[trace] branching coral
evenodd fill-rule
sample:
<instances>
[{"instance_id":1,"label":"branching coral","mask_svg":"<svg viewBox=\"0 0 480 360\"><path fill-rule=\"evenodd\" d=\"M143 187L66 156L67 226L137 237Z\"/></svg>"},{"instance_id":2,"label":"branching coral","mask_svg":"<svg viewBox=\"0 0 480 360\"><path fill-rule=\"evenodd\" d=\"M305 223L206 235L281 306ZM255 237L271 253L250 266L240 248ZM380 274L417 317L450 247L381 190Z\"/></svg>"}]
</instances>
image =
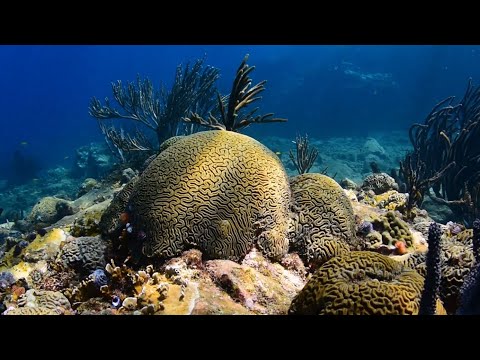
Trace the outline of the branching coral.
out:
<instances>
[{"instance_id":1,"label":"branching coral","mask_svg":"<svg viewBox=\"0 0 480 360\"><path fill-rule=\"evenodd\" d=\"M456 105L452 105L454 97L450 97L437 104L427 117L424 124L413 124L409 132L410 140L414 148L413 153L407 155L400 165L400 171L410 196L408 205L408 209L412 209L414 205L420 205L425 194L431 187L436 196L431 195L433 200L448 205L459 218L469 223L480 213L480 87L474 87L470 79L463 99Z\"/></svg>"},{"instance_id":2,"label":"branching coral","mask_svg":"<svg viewBox=\"0 0 480 360\"><path fill-rule=\"evenodd\" d=\"M314 147L309 145L308 135L303 136L298 135L295 142L296 146L296 156L291 149L289 152L290 161L291 160L295 166L299 174L303 174L309 171L313 165L319 154L318 150Z\"/></svg>"},{"instance_id":3,"label":"branching coral","mask_svg":"<svg viewBox=\"0 0 480 360\"><path fill-rule=\"evenodd\" d=\"M184 133L190 134L195 131L195 127L187 126L180 119L192 111L203 116L210 112L215 106L214 97L215 87L214 85L219 76L219 70L212 67L203 67L204 59L198 59L191 67L188 62L184 68L181 64L177 68L172 88L168 92L163 85L159 90L154 89L152 81L147 78L143 80L138 76L136 83L130 81L125 88L120 80L112 84L113 97L117 105L113 107L107 97L104 104L94 97L91 101L89 108L89 114L100 121L111 119L124 119L131 120L155 132L158 140L158 145L170 137ZM133 136L103 126L103 131L108 143L114 146L114 152L124 158L124 152L150 149L150 145L143 133L138 132Z\"/></svg>"},{"instance_id":4,"label":"branching coral","mask_svg":"<svg viewBox=\"0 0 480 360\"><path fill-rule=\"evenodd\" d=\"M254 66L250 67L247 63L248 55L246 55L239 67L235 77L230 95L223 97L217 92L217 100L220 111L220 118L218 119L210 112L206 121L203 115L193 110L189 117L184 117L183 120L188 123L203 125L210 128L219 130L238 131L248 126L253 123L280 122L285 122L287 119L273 118L273 113L269 113L264 115L255 115L259 108L257 107L247 113L243 111L249 104L261 99L258 94L265 90L266 79L251 87L252 81L248 75L256 68Z\"/></svg>"}]
</instances>

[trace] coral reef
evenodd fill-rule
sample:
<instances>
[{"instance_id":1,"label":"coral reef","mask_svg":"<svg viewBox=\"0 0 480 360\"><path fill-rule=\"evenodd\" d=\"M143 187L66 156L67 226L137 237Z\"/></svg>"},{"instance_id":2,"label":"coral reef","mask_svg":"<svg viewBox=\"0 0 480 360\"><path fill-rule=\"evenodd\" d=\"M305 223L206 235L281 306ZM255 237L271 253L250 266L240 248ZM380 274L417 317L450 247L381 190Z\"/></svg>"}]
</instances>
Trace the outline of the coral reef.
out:
<instances>
[{"instance_id":1,"label":"coral reef","mask_svg":"<svg viewBox=\"0 0 480 360\"><path fill-rule=\"evenodd\" d=\"M337 314L380 315L413 315L418 314L420 298L423 285L423 278L415 271L383 255L371 252L358 252L354 251L331 259L322 265L309 280L305 286L294 299L289 309L289 314L307 314L332 315Z\"/></svg>"},{"instance_id":2,"label":"coral reef","mask_svg":"<svg viewBox=\"0 0 480 360\"><path fill-rule=\"evenodd\" d=\"M289 179L294 203L294 222L291 235L291 247L296 250L309 263L321 264L332 257L349 251L349 245L355 243L355 221L352 207L342 188L332 179L324 175L318 174L302 174Z\"/></svg>"},{"instance_id":3,"label":"coral reef","mask_svg":"<svg viewBox=\"0 0 480 360\"><path fill-rule=\"evenodd\" d=\"M277 156L257 141L247 136L232 132L220 130L195 133L170 146L156 157L141 175L132 192L130 199L130 211L133 216L134 231L144 231L143 253L148 256L172 257L178 254L188 246L198 246L207 257L237 260L243 257L255 243L270 258L281 258L288 250L287 230L289 217L290 191L286 173Z\"/></svg>"}]
</instances>

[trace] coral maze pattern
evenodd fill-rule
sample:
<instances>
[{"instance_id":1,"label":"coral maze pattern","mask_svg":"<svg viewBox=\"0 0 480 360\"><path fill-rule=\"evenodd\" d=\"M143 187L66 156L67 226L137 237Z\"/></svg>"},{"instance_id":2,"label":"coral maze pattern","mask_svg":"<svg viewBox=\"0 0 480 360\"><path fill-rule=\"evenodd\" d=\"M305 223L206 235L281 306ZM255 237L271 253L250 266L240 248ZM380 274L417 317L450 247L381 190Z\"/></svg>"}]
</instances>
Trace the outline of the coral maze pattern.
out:
<instances>
[{"instance_id":1,"label":"coral maze pattern","mask_svg":"<svg viewBox=\"0 0 480 360\"><path fill-rule=\"evenodd\" d=\"M423 279L417 272L406 267L400 263L381 254L370 252L358 252L354 251L339 257L334 257L320 267L297 296L293 300L289 310L289 314L358 314L362 315L377 314L385 315L402 314L418 314L420 297L423 286Z\"/></svg>"},{"instance_id":2,"label":"coral maze pattern","mask_svg":"<svg viewBox=\"0 0 480 360\"><path fill-rule=\"evenodd\" d=\"M157 156L140 177L132 193L130 202L134 220L134 227L145 232L144 255L151 256L171 257L179 254L187 245L200 247L207 257L238 260L245 256L256 241L260 249L270 258L280 258L288 251L287 229L289 222L290 190L287 175L278 157L266 147L248 136L228 131L217 130L197 133L175 142Z\"/></svg>"},{"instance_id":3,"label":"coral maze pattern","mask_svg":"<svg viewBox=\"0 0 480 360\"><path fill-rule=\"evenodd\" d=\"M294 200L295 226L294 233L291 234L293 247L299 251L309 261L313 260L317 262L322 263L334 256L344 253L349 250L349 243L355 240L355 222L352 205L343 190L333 179L321 174L301 174L290 179L290 183Z\"/></svg>"},{"instance_id":4,"label":"coral maze pattern","mask_svg":"<svg viewBox=\"0 0 480 360\"><path fill-rule=\"evenodd\" d=\"M459 304L459 295L461 286L468 275L475 265L475 259L472 247L472 239L468 239L464 242L451 238L453 239L445 239L442 243L442 278L440 286L440 297L444 304L445 308L449 314L454 314Z\"/></svg>"}]
</instances>

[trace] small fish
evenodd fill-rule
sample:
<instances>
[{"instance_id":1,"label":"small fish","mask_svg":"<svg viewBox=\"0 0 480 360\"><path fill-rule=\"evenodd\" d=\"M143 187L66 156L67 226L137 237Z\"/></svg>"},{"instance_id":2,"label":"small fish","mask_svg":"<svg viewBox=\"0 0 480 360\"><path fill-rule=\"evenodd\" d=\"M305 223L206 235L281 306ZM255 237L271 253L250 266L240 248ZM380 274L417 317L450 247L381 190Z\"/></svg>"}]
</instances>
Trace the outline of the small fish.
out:
<instances>
[{"instance_id":1,"label":"small fish","mask_svg":"<svg viewBox=\"0 0 480 360\"><path fill-rule=\"evenodd\" d=\"M277 155L280 156L282 153L278 151L274 153Z\"/></svg>"},{"instance_id":2,"label":"small fish","mask_svg":"<svg viewBox=\"0 0 480 360\"><path fill-rule=\"evenodd\" d=\"M28 142L27 141L23 141L19 143L21 144L20 145L24 146L28 145Z\"/></svg>"},{"instance_id":3,"label":"small fish","mask_svg":"<svg viewBox=\"0 0 480 360\"><path fill-rule=\"evenodd\" d=\"M32 181L36 182L40 179L37 178L33 178Z\"/></svg>"},{"instance_id":4,"label":"small fish","mask_svg":"<svg viewBox=\"0 0 480 360\"><path fill-rule=\"evenodd\" d=\"M65 156L64 159L65 160L69 159L69 156Z\"/></svg>"}]
</instances>

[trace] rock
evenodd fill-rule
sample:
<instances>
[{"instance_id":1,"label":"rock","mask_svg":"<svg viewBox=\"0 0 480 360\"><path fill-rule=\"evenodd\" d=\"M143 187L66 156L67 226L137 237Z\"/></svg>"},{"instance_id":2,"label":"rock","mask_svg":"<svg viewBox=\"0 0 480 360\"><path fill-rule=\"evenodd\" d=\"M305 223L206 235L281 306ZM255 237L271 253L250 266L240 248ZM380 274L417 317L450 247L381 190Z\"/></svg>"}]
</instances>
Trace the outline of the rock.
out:
<instances>
[{"instance_id":1,"label":"rock","mask_svg":"<svg viewBox=\"0 0 480 360\"><path fill-rule=\"evenodd\" d=\"M128 183L132 178L134 178L137 174L135 171L130 168L127 168L122 171L121 183L124 184Z\"/></svg>"},{"instance_id":2,"label":"rock","mask_svg":"<svg viewBox=\"0 0 480 360\"><path fill-rule=\"evenodd\" d=\"M286 270L279 264L273 264L267 261L257 252L254 256L244 260L244 264L241 265L229 260L212 260L205 263L206 270L210 275L214 283L230 295L231 298L239 302L247 309L258 314L286 314L292 299L301 289L304 285L304 280L299 276L290 271Z\"/></svg>"},{"instance_id":3,"label":"rock","mask_svg":"<svg viewBox=\"0 0 480 360\"><path fill-rule=\"evenodd\" d=\"M341 187L348 190L354 190L358 189L358 185L352 180L348 178L344 178L340 183Z\"/></svg>"},{"instance_id":4,"label":"rock","mask_svg":"<svg viewBox=\"0 0 480 360\"><path fill-rule=\"evenodd\" d=\"M375 138L368 138L363 145L362 149L362 153L366 155L370 154L375 155L381 158L385 158L386 157L386 153L385 149L381 146Z\"/></svg>"},{"instance_id":5,"label":"rock","mask_svg":"<svg viewBox=\"0 0 480 360\"><path fill-rule=\"evenodd\" d=\"M386 192L390 190L398 190L398 186L393 178L389 175L385 173L375 173L369 175L365 178L361 188L365 191L373 190L375 194L381 194Z\"/></svg>"},{"instance_id":6,"label":"rock","mask_svg":"<svg viewBox=\"0 0 480 360\"><path fill-rule=\"evenodd\" d=\"M42 227L50 225L59 220L65 216L73 214L75 211L72 202L54 197L44 197L34 206L32 210L27 219L29 221L34 224L42 224Z\"/></svg>"},{"instance_id":7,"label":"rock","mask_svg":"<svg viewBox=\"0 0 480 360\"><path fill-rule=\"evenodd\" d=\"M77 194L77 198L82 196L87 193L93 189L98 187L99 186L98 181L92 178L88 178L84 180L84 181L80 187L80 188Z\"/></svg>"},{"instance_id":8,"label":"rock","mask_svg":"<svg viewBox=\"0 0 480 360\"><path fill-rule=\"evenodd\" d=\"M110 170L113 164L112 157L108 149L104 144L98 143L91 143L90 145L84 146L76 150L76 156L74 166L71 174L76 177L82 177L99 178Z\"/></svg>"},{"instance_id":9,"label":"rock","mask_svg":"<svg viewBox=\"0 0 480 360\"><path fill-rule=\"evenodd\" d=\"M432 201L429 196L425 196L422 206L428 213L431 218L437 222L444 224L452 220L456 220L456 216L452 211L447 205L442 204Z\"/></svg>"}]
</instances>

